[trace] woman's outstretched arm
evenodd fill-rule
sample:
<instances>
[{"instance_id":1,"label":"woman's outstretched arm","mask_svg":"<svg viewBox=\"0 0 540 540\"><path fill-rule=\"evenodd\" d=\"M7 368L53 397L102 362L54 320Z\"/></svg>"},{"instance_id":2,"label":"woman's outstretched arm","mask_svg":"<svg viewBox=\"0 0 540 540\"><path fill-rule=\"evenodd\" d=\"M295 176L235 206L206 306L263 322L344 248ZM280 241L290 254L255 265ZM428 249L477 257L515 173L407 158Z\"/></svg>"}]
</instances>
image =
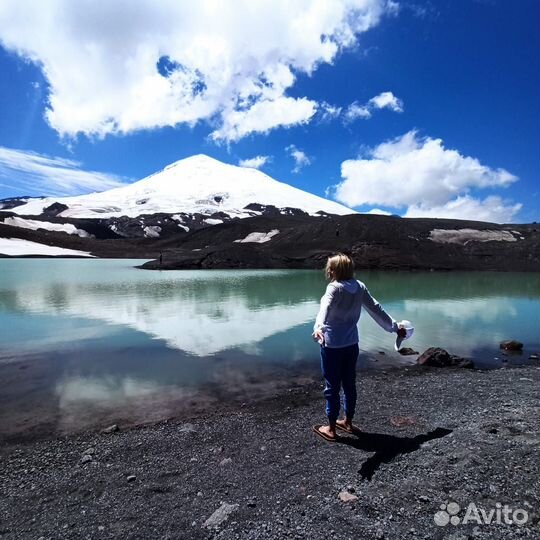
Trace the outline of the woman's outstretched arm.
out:
<instances>
[{"instance_id":1,"label":"woman's outstretched arm","mask_svg":"<svg viewBox=\"0 0 540 540\"><path fill-rule=\"evenodd\" d=\"M373 298L366 287L364 285L364 293L362 301L362 305L379 326L388 332L398 332L398 324L383 308L376 299Z\"/></svg>"}]
</instances>

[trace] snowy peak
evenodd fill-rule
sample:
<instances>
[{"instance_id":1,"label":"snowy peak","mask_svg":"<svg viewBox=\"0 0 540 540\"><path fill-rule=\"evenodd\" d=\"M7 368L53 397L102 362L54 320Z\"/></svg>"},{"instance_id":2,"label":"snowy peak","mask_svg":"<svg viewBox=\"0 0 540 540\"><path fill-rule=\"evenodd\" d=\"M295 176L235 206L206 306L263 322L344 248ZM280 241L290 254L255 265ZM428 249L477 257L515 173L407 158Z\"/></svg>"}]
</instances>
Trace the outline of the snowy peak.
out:
<instances>
[{"instance_id":1,"label":"snowy peak","mask_svg":"<svg viewBox=\"0 0 540 540\"><path fill-rule=\"evenodd\" d=\"M183 164L193 166L224 166L228 165L220 161L205 154L197 154L195 155L181 159L166 166L163 170L166 170Z\"/></svg>"},{"instance_id":2,"label":"snowy peak","mask_svg":"<svg viewBox=\"0 0 540 540\"><path fill-rule=\"evenodd\" d=\"M203 154L199 154L174 162L160 171L134 183L103 192L73 197L49 198L31 201L12 210L22 215L39 215L55 202L68 207L58 215L62 217L89 218L135 217L144 214L167 213L197 213L210 216L217 212L225 213L230 217L250 217L254 211L247 211L246 206L255 204L280 208L296 208L311 214L322 212L342 215L356 212L340 204L306 192L272 178L259 170L227 164Z\"/></svg>"}]
</instances>

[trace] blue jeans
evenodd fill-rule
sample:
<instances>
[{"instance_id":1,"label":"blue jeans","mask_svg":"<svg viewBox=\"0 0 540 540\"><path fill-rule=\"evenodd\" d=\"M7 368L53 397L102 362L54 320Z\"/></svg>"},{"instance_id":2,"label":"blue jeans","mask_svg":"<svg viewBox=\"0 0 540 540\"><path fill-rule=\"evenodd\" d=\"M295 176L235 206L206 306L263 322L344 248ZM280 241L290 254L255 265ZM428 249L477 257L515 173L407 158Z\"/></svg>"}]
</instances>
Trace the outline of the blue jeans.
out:
<instances>
[{"instance_id":1,"label":"blue jeans","mask_svg":"<svg viewBox=\"0 0 540 540\"><path fill-rule=\"evenodd\" d=\"M326 413L330 422L337 420L340 410L340 390L343 386L344 400L344 409L346 417L352 419L355 413L356 402L357 398L356 385L356 365L359 352L358 343L350 346L341 348L328 348L321 345L321 364L322 374L325 381L324 397L326 398Z\"/></svg>"}]
</instances>

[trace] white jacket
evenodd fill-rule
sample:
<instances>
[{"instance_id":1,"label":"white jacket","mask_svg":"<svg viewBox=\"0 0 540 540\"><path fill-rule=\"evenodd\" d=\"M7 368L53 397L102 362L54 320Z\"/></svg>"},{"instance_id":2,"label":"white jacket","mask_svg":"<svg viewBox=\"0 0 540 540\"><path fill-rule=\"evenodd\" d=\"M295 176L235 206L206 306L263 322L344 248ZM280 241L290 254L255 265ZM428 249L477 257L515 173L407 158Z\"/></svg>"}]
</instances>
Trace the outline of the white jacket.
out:
<instances>
[{"instance_id":1,"label":"white jacket","mask_svg":"<svg viewBox=\"0 0 540 540\"><path fill-rule=\"evenodd\" d=\"M358 343L359 339L357 324L361 314L362 307L364 307L373 319L387 332L397 332L398 328L396 321L389 316L382 307L370 294L365 285L361 282L353 279L342 281L333 281L328 285L325 293L321 299L321 303L314 327L314 331L319 330L324 334L324 347L335 348L346 347Z\"/></svg>"}]
</instances>

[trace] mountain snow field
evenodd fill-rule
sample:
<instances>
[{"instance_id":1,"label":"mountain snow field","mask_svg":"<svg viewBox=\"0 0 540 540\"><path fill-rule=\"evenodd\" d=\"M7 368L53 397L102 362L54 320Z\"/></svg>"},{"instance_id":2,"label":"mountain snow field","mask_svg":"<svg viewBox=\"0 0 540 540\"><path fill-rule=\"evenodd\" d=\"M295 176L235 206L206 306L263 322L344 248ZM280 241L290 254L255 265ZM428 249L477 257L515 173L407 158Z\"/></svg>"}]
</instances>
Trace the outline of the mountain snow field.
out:
<instances>
[{"instance_id":1,"label":"mountain snow field","mask_svg":"<svg viewBox=\"0 0 540 540\"><path fill-rule=\"evenodd\" d=\"M310 214L315 214L320 211L332 214L343 215L357 213L350 208L278 181L256 169L226 164L205 155L195 155L171 164L161 171L131 184L98 193L68 197L36 199L10 210L20 215L41 215L46 207L56 202L66 205L69 209L57 214L61 217L82 218L107 218L124 216L135 217L143 214L166 213L198 213L210 216L217 212L225 212L231 217L251 217L255 212L245 210L246 206L254 203L281 208L287 207L300 209Z\"/></svg>"}]
</instances>

